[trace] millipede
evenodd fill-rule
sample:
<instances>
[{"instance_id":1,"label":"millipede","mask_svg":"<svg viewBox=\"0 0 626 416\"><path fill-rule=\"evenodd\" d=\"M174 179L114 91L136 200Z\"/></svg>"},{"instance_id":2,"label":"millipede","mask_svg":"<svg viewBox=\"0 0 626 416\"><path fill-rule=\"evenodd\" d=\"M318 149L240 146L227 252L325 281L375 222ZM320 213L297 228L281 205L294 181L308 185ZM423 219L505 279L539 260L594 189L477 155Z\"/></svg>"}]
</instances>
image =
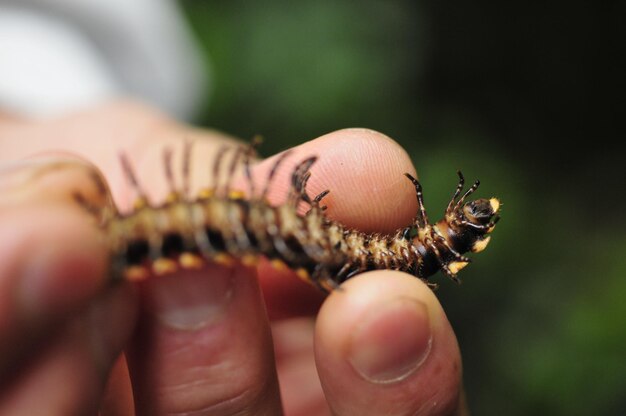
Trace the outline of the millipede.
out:
<instances>
[{"instance_id":1,"label":"millipede","mask_svg":"<svg viewBox=\"0 0 626 416\"><path fill-rule=\"evenodd\" d=\"M485 250L499 217L500 202L497 198L466 200L479 187L479 180L464 191L465 179L458 170L458 184L441 220L431 224L427 216L420 182L410 174L404 174L414 186L418 205L416 216L410 224L389 235L371 234L348 228L328 217L322 202L328 190L311 198L306 189L316 157L308 157L297 164L291 174L290 188L284 204L272 205L267 201L267 195L277 172L291 151L281 153L271 168L262 189L255 189L250 166L257 142L245 146L223 147L219 149L212 164L213 183L194 197L189 196L191 141L184 146L182 170L183 187L175 187L171 149L166 148L163 153L164 175L168 183L169 193L164 202L157 205L150 203L127 157L120 153L121 165L128 182L137 195L133 210L123 215L114 209L102 218L101 225L111 257L111 274L116 279L136 281L185 269L201 268L207 261L230 266L237 261L251 267L264 255L277 267L290 267L302 279L327 292L337 289L341 283L361 272L378 269L400 270L411 274L435 288L428 278L439 271L458 283L457 273L472 261L463 254ZM231 183L236 169L242 166L249 189L248 195L233 189ZM230 151L231 157L228 167L222 162ZM228 176L220 175L224 166ZM306 211L299 210L305 204Z\"/></svg>"}]
</instances>

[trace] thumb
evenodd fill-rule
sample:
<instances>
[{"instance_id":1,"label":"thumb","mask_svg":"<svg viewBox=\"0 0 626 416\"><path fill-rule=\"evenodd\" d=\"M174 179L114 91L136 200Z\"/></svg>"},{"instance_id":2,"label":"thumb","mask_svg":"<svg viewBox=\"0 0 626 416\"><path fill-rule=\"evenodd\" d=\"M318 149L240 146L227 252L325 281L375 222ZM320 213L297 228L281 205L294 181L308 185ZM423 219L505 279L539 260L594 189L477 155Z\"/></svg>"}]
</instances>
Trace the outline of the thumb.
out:
<instances>
[{"instance_id":1,"label":"thumb","mask_svg":"<svg viewBox=\"0 0 626 416\"><path fill-rule=\"evenodd\" d=\"M316 329L315 348L317 364L325 394L334 413L338 415L406 415L443 415L460 414L461 360L456 338L438 301L430 289L418 279L400 272L376 271L357 276L347 282L327 299L320 312Z\"/></svg>"}]
</instances>

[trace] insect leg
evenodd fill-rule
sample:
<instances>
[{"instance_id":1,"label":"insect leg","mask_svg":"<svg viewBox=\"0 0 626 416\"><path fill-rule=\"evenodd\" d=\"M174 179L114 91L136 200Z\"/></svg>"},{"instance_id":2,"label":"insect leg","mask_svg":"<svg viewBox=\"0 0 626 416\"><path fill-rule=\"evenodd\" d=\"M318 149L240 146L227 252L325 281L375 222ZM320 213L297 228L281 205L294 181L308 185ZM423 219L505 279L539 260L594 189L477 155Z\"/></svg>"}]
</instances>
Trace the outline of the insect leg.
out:
<instances>
[{"instance_id":1,"label":"insect leg","mask_svg":"<svg viewBox=\"0 0 626 416\"><path fill-rule=\"evenodd\" d=\"M201 191L201 195L205 198L211 196L216 192L218 188L220 183L221 163L226 153L232 146L226 145L222 145L218 150L216 154L213 162L212 171L212 182L211 186L202 192Z\"/></svg>"},{"instance_id":2,"label":"insect leg","mask_svg":"<svg viewBox=\"0 0 626 416\"><path fill-rule=\"evenodd\" d=\"M115 215L115 209L108 206L101 206L91 202L86 199L84 195L79 192L73 192L72 197L76 203L90 215L96 218L98 223L101 224L107 221L111 217Z\"/></svg>"},{"instance_id":3,"label":"insect leg","mask_svg":"<svg viewBox=\"0 0 626 416\"><path fill-rule=\"evenodd\" d=\"M182 171L183 181L182 190L182 194L187 200L190 196L191 160L191 153L193 146L194 142L191 140L186 140L184 144L183 153L183 162Z\"/></svg>"},{"instance_id":4,"label":"insect leg","mask_svg":"<svg viewBox=\"0 0 626 416\"><path fill-rule=\"evenodd\" d=\"M328 207L324 205L320 207L320 203L323 198L330 193L330 190L325 190L320 193L314 197L312 201L310 202L311 206L310 210L308 211L307 211L306 215L310 214L313 210L317 209L321 211L325 211Z\"/></svg>"},{"instance_id":5,"label":"insect leg","mask_svg":"<svg viewBox=\"0 0 626 416\"><path fill-rule=\"evenodd\" d=\"M313 205L318 206L321 201L324 197L330 193L330 190L325 190L323 191L314 197L313 201ZM322 207L323 210L326 207Z\"/></svg>"},{"instance_id":6,"label":"insect leg","mask_svg":"<svg viewBox=\"0 0 626 416\"><path fill-rule=\"evenodd\" d=\"M277 220L278 216L277 209L271 208L265 210L265 214L266 231L271 240L273 249L279 254L282 259L288 262L293 262L297 260L296 255L289 247L280 227Z\"/></svg>"},{"instance_id":7,"label":"insect leg","mask_svg":"<svg viewBox=\"0 0 626 416\"><path fill-rule=\"evenodd\" d=\"M279 155L276 160L270 171L266 182L261 194L260 199L262 201L266 200L272 182L279 167L284 161L292 152L292 150L287 150Z\"/></svg>"},{"instance_id":8,"label":"insect leg","mask_svg":"<svg viewBox=\"0 0 626 416\"><path fill-rule=\"evenodd\" d=\"M315 197L311 203L311 209L318 208L323 211L326 210L326 205L320 205L320 203L324 197L330 193L330 189L326 189L326 190L321 192L315 196Z\"/></svg>"},{"instance_id":9,"label":"insect leg","mask_svg":"<svg viewBox=\"0 0 626 416\"><path fill-rule=\"evenodd\" d=\"M416 225L420 228L422 228L429 224L428 215L427 217L425 206L423 200L423 194L422 187L419 181L411 175L409 173L405 173L405 175L413 184L415 188L418 205L418 214L416 218Z\"/></svg>"},{"instance_id":10,"label":"insect leg","mask_svg":"<svg viewBox=\"0 0 626 416\"><path fill-rule=\"evenodd\" d=\"M287 200L292 206L296 207L301 200L309 204L312 202L310 198L306 193L306 185L311 175L310 171L310 167L316 162L317 158L315 155L304 160L299 164L295 168L292 175L292 183Z\"/></svg>"},{"instance_id":11,"label":"insect leg","mask_svg":"<svg viewBox=\"0 0 626 416\"><path fill-rule=\"evenodd\" d=\"M255 135L245 151L244 158L244 173L248 183L249 191L249 198L254 198L255 194L255 185L251 173L250 164L251 158L256 155L256 150L263 140L260 135Z\"/></svg>"},{"instance_id":12,"label":"insect leg","mask_svg":"<svg viewBox=\"0 0 626 416\"><path fill-rule=\"evenodd\" d=\"M336 274L335 279L340 282L345 281L353 265L351 262L346 262L342 267Z\"/></svg>"},{"instance_id":13,"label":"insect leg","mask_svg":"<svg viewBox=\"0 0 626 416\"><path fill-rule=\"evenodd\" d=\"M240 203L243 201L232 201L233 207L229 210L228 217L229 217L234 237L237 243L230 250L234 252L247 252L252 246L252 242L246 231L244 224L245 222L245 217L248 215L247 208Z\"/></svg>"},{"instance_id":14,"label":"insect leg","mask_svg":"<svg viewBox=\"0 0 626 416\"><path fill-rule=\"evenodd\" d=\"M423 278L419 280L422 280L432 291L436 291L439 287L439 284L431 282L427 279Z\"/></svg>"},{"instance_id":15,"label":"insect leg","mask_svg":"<svg viewBox=\"0 0 626 416\"><path fill-rule=\"evenodd\" d=\"M449 215L452 211L455 205L456 199L460 194L461 193L464 186L465 181L462 173L459 169L456 174L459 176L459 181L456 189L447 207L445 213Z\"/></svg>"},{"instance_id":16,"label":"insect leg","mask_svg":"<svg viewBox=\"0 0 626 416\"><path fill-rule=\"evenodd\" d=\"M341 290L339 285L329 274L327 269L320 264L317 264L315 268L311 277L313 284L321 290L327 293L330 293L335 290Z\"/></svg>"},{"instance_id":17,"label":"insect leg","mask_svg":"<svg viewBox=\"0 0 626 416\"><path fill-rule=\"evenodd\" d=\"M124 153L120 153L119 156L122 168L128 182L130 184L137 196L137 200L135 201L134 206L135 210L136 210L148 205L148 200L147 196L145 192L140 185L130 163L128 159Z\"/></svg>"},{"instance_id":18,"label":"insect leg","mask_svg":"<svg viewBox=\"0 0 626 416\"><path fill-rule=\"evenodd\" d=\"M169 191L166 201L171 203L172 202L180 201L181 195L177 189L175 184L172 165L172 160L173 152L170 147L166 147L163 151L163 160L166 180L168 185Z\"/></svg>"},{"instance_id":19,"label":"insect leg","mask_svg":"<svg viewBox=\"0 0 626 416\"><path fill-rule=\"evenodd\" d=\"M240 159L244 154L245 148L239 145L235 150L235 152L232 158L231 163L228 170L228 175L224 184L224 195L228 197L231 192L231 184L235 174L235 171L238 165Z\"/></svg>"},{"instance_id":20,"label":"insect leg","mask_svg":"<svg viewBox=\"0 0 626 416\"><path fill-rule=\"evenodd\" d=\"M457 202L454 208L455 209L459 208L463 203L467 197L477 190L480 184L480 180L476 180L472 186L465 192Z\"/></svg>"},{"instance_id":21,"label":"insect leg","mask_svg":"<svg viewBox=\"0 0 626 416\"><path fill-rule=\"evenodd\" d=\"M103 224L107 222L118 214L117 209L113 201L110 190L104 178L97 168L81 163L79 166L85 170L85 174L88 179L94 186L97 196L88 198L82 192L78 191L72 192L71 196L76 203L88 214L96 218L98 224Z\"/></svg>"},{"instance_id":22,"label":"insect leg","mask_svg":"<svg viewBox=\"0 0 626 416\"><path fill-rule=\"evenodd\" d=\"M410 240L411 238L411 232L413 231L413 227L411 226L407 227L405 227L405 228L401 230L400 237L405 240Z\"/></svg>"},{"instance_id":23,"label":"insect leg","mask_svg":"<svg viewBox=\"0 0 626 416\"><path fill-rule=\"evenodd\" d=\"M428 239L427 246L433 250L437 259L442 270L447 276L458 284L461 283L460 279L450 270L447 263L443 260L440 252L435 243L433 239Z\"/></svg>"},{"instance_id":24,"label":"insect leg","mask_svg":"<svg viewBox=\"0 0 626 416\"><path fill-rule=\"evenodd\" d=\"M339 271L344 274L345 278L342 280L344 281L354 276L367 270L368 256L371 254L363 249L359 251L355 261L350 262L349 267L346 271L341 272L345 267L345 266Z\"/></svg>"},{"instance_id":25,"label":"insect leg","mask_svg":"<svg viewBox=\"0 0 626 416\"><path fill-rule=\"evenodd\" d=\"M475 224L471 222L466 220L462 220L458 222L461 225L467 226L481 231L485 231L491 228L496 224L500 217L496 217L495 219L487 224L482 225L480 224Z\"/></svg>"}]
</instances>

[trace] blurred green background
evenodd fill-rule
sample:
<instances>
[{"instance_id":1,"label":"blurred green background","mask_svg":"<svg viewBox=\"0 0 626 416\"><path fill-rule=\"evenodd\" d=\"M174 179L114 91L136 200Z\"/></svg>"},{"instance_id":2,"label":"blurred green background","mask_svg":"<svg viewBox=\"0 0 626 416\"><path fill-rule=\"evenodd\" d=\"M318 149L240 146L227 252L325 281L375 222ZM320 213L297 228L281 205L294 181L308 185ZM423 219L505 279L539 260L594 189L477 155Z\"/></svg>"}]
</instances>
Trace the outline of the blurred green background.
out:
<instances>
[{"instance_id":1,"label":"blurred green background","mask_svg":"<svg viewBox=\"0 0 626 416\"><path fill-rule=\"evenodd\" d=\"M457 333L464 360L466 386L471 409L477 415L626 415L626 237L623 210L625 199L623 101L626 2L547 2L532 6L523 2L403 1L245 1L187 0L182 3L210 67L213 84L199 122L246 139L259 132L267 139L261 151L267 155L342 127L360 126L379 130L401 143L411 155L422 180L431 216L443 211L456 182L455 170L461 167L470 180L478 176L483 183L481 196L498 196L504 202L503 216L490 246L462 276L465 283L460 287L444 280L438 294Z\"/></svg>"}]
</instances>

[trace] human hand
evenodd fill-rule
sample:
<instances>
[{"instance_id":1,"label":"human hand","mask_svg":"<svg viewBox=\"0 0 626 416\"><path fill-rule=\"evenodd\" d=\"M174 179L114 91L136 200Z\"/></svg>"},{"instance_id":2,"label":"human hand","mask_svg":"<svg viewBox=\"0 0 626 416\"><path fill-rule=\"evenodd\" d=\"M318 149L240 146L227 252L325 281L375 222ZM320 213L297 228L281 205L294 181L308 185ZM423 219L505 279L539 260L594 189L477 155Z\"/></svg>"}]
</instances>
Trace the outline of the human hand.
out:
<instances>
[{"instance_id":1,"label":"human hand","mask_svg":"<svg viewBox=\"0 0 626 416\"><path fill-rule=\"evenodd\" d=\"M460 395L461 360L456 340L444 313L432 292L420 280L399 272L377 271L355 276L324 301L315 322L311 317L323 299L300 281L289 270L275 270L265 261L255 270L239 266L229 268L212 264L199 271L185 271L153 278L134 286L127 284L111 287L106 280L106 253L91 219L70 196L77 191L96 206L107 204L87 165L67 156L49 155L0 171L0 234L5 237L0 249L0 414L83 414L100 409L102 414L169 414L281 414L281 395L285 414L298 415L351 415L408 414L431 415L466 414ZM184 139L195 141L192 178L195 189L207 184L212 158L220 144L231 139L219 133L186 128L134 104L118 103L50 122L0 121L0 157L4 163L51 149L65 150L91 161L104 174L116 203L127 210L134 200L118 163L117 152L124 151L131 161L143 186L157 202L167 193L160 153L165 145L179 150ZM324 200L330 217L348 226L368 231L390 232L409 223L416 210L413 189L402 173L415 172L405 152L389 138L366 129L341 130L297 147L279 172L269 197L274 204L284 201L293 164L313 154L320 156L309 182L310 194L329 188L333 192ZM254 166L254 177L263 179L272 165L272 157ZM128 362L116 360L122 348L126 350ZM129 393L131 377L134 397Z\"/></svg>"}]
</instances>

